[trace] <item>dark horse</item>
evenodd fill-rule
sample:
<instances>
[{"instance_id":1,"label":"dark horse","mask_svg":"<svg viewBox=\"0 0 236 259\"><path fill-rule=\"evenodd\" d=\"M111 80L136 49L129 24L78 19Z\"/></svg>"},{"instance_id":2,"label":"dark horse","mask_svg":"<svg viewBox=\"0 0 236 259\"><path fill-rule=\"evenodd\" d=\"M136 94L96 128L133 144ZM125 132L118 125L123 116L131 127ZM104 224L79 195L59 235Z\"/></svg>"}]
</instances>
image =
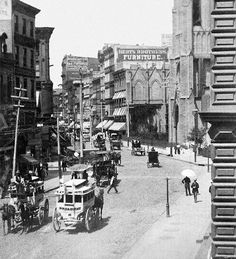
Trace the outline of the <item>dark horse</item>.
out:
<instances>
[{"instance_id":1,"label":"dark horse","mask_svg":"<svg viewBox=\"0 0 236 259\"><path fill-rule=\"evenodd\" d=\"M11 230L12 225L12 221L13 221L13 225L14 225L15 215L16 211L14 206L7 203L6 203L2 206L1 210L2 208L2 213L3 229L4 235L10 232ZM5 225L7 222L7 228L6 230L6 225Z\"/></svg>"},{"instance_id":2,"label":"dark horse","mask_svg":"<svg viewBox=\"0 0 236 259\"><path fill-rule=\"evenodd\" d=\"M95 197L94 208L97 208L99 212L99 219L102 220L102 213L104 201L104 191L103 189L98 187L98 188L95 189Z\"/></svg>"},{"instance_id":3,"label":"dark horse","mask_svg":"<svg viewBox=\"0 0 236 259\"><path fill-rule=\"evenodd\" d=\"M19 208L21 216L22 221L23 231L27 231L26 232L31 229L32 225L33 216L31 206L30 208L29 204L21 202L19 206Z\"/></svg>"}]
</instances>

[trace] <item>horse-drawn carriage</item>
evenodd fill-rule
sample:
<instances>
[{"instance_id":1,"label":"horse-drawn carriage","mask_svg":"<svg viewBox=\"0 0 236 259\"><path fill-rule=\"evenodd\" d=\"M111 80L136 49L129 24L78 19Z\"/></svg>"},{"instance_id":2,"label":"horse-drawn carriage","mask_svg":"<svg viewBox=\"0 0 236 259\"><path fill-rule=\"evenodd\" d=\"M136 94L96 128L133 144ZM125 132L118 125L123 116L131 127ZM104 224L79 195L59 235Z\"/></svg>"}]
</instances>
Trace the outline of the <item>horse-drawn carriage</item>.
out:
<instances>
[{"instance_id":1,"label":"horse-drawn carriage","mask_svg":"<svg viewBox=\"0 0 236 259\"><path fill-rule=\"evenodd\" d=\"M85 179L71 179L71 180L61 185L56 192L57 200L56 206L54 210L53 217L53 228L57 233L61 228L62 222L66 226L71 225L75 225L80 223L85 225L87 231L91 231L98 225L99 215L99 208L102 209L103 203L103 193L100 194L100 198L95 196L95 183L90 183Z\"/></svg>"},{"instance_id":2,"label":"horse-drawn carriage","mask_svg":"<svg viewBox=\"0 0 236 259\"><path fill-rule=\"evenodd\" d=\"M117 170L116 166L112 161L111 159L103 161L98 161L93 163L93 174L96 180L97 185L100 186L104 186L108 185L110 180L112 177L112 175L117 174Z\"/></svg>"},{"instance_id":3,"label":"horse-drawn carriage","mask_svg":"<svg viewBox=\"0 0 236 259\"><path fill-rule=\"evenodd\" d=\"M103 134L102 133L98 133L95 140L94 139L94 143L93 143L95 148L99 148L99 150L104 151L106 150L105 138Z\"/></svg>"},{"instance_id":4,"label":"horse-drawn carriage","mask_svg":"<svg viewBox=\"0 0 236 259\"><path fill-rule=\"evenodd\" d=\"M121 150L121 140L118 134L116 133L111 133L110 140L110 148L111 150L118 149L116 150Z\"/></svg>"},{"instance_id":5,"label":"horse-drawn carriage","mask_svg":"<svg viewBox=\"0 0 236 259\"><path fill-rule=\"evenodd\" d=\"M4 204L2 208L3 212L2 211L3 228L4 234L10 232L13 228L17 228L18 226L22 225L24 230L28 231L32 226L35 221L36 221L38 225L41 225L48 220L49 206L49 202L44 193L44 184L37 176L32 176L30 180L23 180L20 182L15 181L10 184L8 189L9 197L10 201Z\"/></svg>"},{"instance_id":6,"label":"horse-drawn carriage","mask_svg":"<svg viewBox=\"0 0 236 259\"><path fill-rule=\"evenodd\" d=\"M148 157L147 166L148 168L156 166L158 167L160 166L159 159L159 153L157 151L153 150L152 149L149 153L148 151Z\"/></svg>"},{"instance_id":7,"label":"horse-drawn carriage","mask_svg":"<svg viewBox=\"0 0 236 259\"><path fill-rule=\"evenodd\" d=\"M138 155L138 154L146 156L145 155L145 148L141 146L141 144L140 140L133 139L132 142L131 140L132 146L131 155Z\"/></svg>"}]
</instances>

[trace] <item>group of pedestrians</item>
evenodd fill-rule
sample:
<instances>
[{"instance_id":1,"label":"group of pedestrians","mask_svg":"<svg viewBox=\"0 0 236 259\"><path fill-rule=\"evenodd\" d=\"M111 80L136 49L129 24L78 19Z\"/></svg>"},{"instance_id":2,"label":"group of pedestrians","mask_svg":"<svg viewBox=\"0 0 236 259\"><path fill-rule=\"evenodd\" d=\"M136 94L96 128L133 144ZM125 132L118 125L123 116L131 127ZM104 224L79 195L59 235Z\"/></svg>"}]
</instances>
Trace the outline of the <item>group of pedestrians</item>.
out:
<instances>
[{"instance_id":1,"label":"group of pedestrians","mask_svg":"<svg viewBox=\"0 0 236 259\"><path fill-rule=\"evenodd\" d=\"M194 180L191 185L191 181L189 177L188 176L184 176L186 177L182 180L183 185L184 183L185 188L186 196L190 195L190 197L193 193L194 199L195 204L197 201L197 196L199 193L199 185L196 178L195 180L194 178ZM192 193L191 195L190 187L190 185L192 189Z\"/></svg>"}]
</instances>

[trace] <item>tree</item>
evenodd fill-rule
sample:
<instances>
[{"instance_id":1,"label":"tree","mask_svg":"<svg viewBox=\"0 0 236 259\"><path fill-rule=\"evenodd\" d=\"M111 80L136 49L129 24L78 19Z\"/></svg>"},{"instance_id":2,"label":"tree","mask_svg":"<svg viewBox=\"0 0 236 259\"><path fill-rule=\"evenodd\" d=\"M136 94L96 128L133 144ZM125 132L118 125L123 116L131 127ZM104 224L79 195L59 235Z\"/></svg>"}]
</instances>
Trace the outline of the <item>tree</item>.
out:
<instances>
[{"instance_id":1,"label":"tree","mask_svg":"<svg viewBox=\"0 0 236 259\"><path fill-rule=\"evenodd\" d=\"M193 127L190 132L188 137L186 138L190 141L194 141L197 146L202 144L204 142L204 138L206 134L206 129L203 127L199 129L197 128L196 130L195 127Z\"/></svg>"}]
</instances>

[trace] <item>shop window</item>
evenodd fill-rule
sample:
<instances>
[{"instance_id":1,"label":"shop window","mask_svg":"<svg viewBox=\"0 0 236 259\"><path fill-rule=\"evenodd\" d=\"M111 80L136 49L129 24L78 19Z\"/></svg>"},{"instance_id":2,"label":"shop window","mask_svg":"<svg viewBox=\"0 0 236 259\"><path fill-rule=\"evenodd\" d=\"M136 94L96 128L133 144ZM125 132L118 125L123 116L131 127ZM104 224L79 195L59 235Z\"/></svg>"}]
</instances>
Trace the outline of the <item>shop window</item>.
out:
<instances>
[{"instance_id":1,"label":"shop window","mask_svg":"<svg viewBox=\"0 0 236 259\"><path fill-rule=\"evenodd\" d=\"M201 24L201 0L193 0L193 26L200 26Z\"/></svg>"}]
</instances>

